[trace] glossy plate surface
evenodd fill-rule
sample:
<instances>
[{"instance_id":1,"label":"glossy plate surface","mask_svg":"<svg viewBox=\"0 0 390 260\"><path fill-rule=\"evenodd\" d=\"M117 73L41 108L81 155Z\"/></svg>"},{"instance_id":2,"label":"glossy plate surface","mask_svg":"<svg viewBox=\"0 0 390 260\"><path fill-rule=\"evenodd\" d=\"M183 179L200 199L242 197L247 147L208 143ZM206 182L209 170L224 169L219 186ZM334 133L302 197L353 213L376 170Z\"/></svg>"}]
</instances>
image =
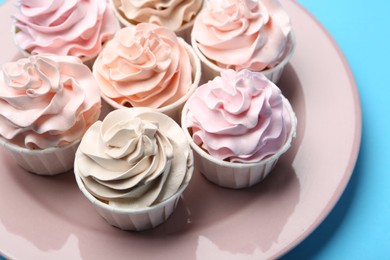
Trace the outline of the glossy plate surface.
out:
<instances>
[{"instance_id":1,"label":"glossy plate surface","mask_svg":"<svg viewBox=\"0 0 390 260\"><path fill-rule=\"evenodd\" d=\"M0 149L1 180L0 185L0 253L15 259L44 259L48 258L87 259L126 259L130 258L139 259L163 257L167 259L255 259L274 258L286 252L301 241L316 228L334 206L349 180L358 154L361 132L361 113L357 90L349 68L337 46L317 21L294 1L283 1L284 5L291 15L297 40L296 51L279 84L286 97L290 99L298 118L298 131L291 150L283 156L272 173L261 183L253 188L237 191L220 188L208 182L196 172L177 209L168 222L151 231L139 233L124 232L108 225L94 210L78 189L72 173L68 173L55 177L42 177L27 173L17 166L9 155ZM9 1L0 7L0 32L2 36L0 58L0 64L20 57L12 43L10 16L16 10Z\"/></svg>"}]
</instances>

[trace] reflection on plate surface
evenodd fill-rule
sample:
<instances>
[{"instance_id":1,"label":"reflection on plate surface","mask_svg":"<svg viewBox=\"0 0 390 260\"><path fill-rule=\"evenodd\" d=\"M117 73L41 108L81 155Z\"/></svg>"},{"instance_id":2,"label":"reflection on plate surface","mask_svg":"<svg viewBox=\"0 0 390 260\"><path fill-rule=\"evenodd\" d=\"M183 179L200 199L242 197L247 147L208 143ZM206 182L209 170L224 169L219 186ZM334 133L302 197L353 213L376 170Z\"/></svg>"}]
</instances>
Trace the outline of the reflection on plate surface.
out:
<instances>
[{"instance_id":1,"label":"reflection on plate surface","mask_svg":"<svg viewBox=\"0 0 390 260\"><path fill-rule=\"evenodd\" d=\"M356 88L352 77L342 55L327 34L315 20L294 1L283 1L290 13L297 39L297 48L291 63L287 67L279 84L285 96L290 99L298 118L298 131L292 147L280 160L272 173L261 183L251 188L237 191L218 187L207 181L196 171L175 212L166 223L153 230L139 233L125 232L108 225L94 210L78 189L72 172L53 177L42 177L27 173L17 166L9 155L0 149L1 180L0 185L0 252L15 259L26 258L56 258L65 257L74 259L139 258L163 256L172 259L200 259L215 257L226 259L252 259L275 258L290 249L307 236L331 210L347 184L359 149L361 129L360 107ZM0 64L20 57L12 43L9 15L14 12L13 2L9 1L0 8L0 31L3 36Z\"/></svg>"}]
</instances>

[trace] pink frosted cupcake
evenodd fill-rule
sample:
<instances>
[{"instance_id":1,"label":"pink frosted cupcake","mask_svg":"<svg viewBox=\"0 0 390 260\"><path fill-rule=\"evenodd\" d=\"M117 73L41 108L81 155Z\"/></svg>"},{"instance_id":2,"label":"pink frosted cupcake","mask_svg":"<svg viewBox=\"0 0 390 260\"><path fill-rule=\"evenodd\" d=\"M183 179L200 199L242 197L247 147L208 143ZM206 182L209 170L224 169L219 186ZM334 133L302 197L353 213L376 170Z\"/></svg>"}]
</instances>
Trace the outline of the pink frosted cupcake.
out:
<instances>
[{"instance_id":1,"label":"pink frosted cupcake","mask_svg":"<svg viewBox=\"0 0 390 260\"><path fill-rule=\"evenodd\" d=\"M88 65L92 65L94 59L101 50L104 43L112 37L115 32L119 29L119 24L106 0L86 0L82 1L64 0L37 0L33 1L25 0L18 0L17 5L20 11L14 15L14 22L15 32L14 39L17 46L25 56L48 53L58 55L69 55L79 57Z\"/></svg>"},{"instance_id":2,"label":"pink frosted cupcake","mask_svg":"<svg viewBox=\"0 0 390 260\"><path fill-rule=\"evenodd\" d=\"M199 87L184 107L182 117L182 127L194 152L196 167L212 182L224 187L233 188L242 188L251 186L259 182L267 176L281 155L287 151L296 132L296 118L289 102L283 96L279 88L270 81L261 73L244 70L237 72L233 70L222 71L221 76Z\"/></svg>"},{"instance_id":3,"label":"pink frosted cupcake","mask_svg":"<svg viewBox=\"0 0 390 260\"><path fill-rule=\"evenodd\" d=\"M44 175L52 175L70 170L73 166L74 155L82 136L88 127L98 119L101 105L99 88L89 68L82 63L80 59L68 56L40 55L21 59L17 61L4 64L0 78L0 143L14 155L18 164L28 171Z\"/></svg>"},{"instance_id":4,"label":"pink frosted cupcake","mask_svg":"<svg viewBox=\"0 0 390 260\"><path fill-rule=\"evenodd\" d=\"M193 168L193 156L187 140L180 126L169 117L150 108L126 108L113 111L106 116L103 121L99 121L92 125L85 134L77 151L74 168L76 180L80 189L87 198L93 204L100 215L112 225L125 230L143 230L153 228L167 220L174 210L182 193L187 186L192 176Z\"/></svg>"},{"instance_id":5,"label":"pink frosted cupcake","mask_svg":"<svg viewBox=\"0 0 390 260\"><path fill-rule=\"evenodd\" d=\"M236 70L247 69L264 73L268 78L274 82L278 81L282 73L283 69L290 59L293 53L295 42L293 35L289 16L283 8L278 0L215 0L206 2L206 6L196 18L192 34L192 45L195 51L202 61L202 71L205 81L211 79L220 74L221 71L228 68Z\"/></svg>"},{"instance_id":6,"label":"pink frosted cupcake","mask_svg":"<svg viewBox=\"0 0 390 260\"><path fill-rule=\"evenodd\" d=\"M130 26L134 26L140 23L153 23L168 28L176 33L180 37L184 38L188 42L190 42L190 36L195 18L199 11L201 10L203 1L201 0L173 0L169 1L131 0L110 0L114 11L118 19L124 27Z\"/></svg>"},{"instance_id":7,"label":"pink frosted cupcake","mask_svg":"<svg viewBox=\"0 0 390 260\"><path fill-rule=\"evenodd\" d=\"M117 32L113 39L109 41L96 60L93 69L93 73L98 82L101 89L103 99L114 108L133 107L148 107L153 108L168 115L178 122L180 118L180 112L185 102L198 85L201 73L200 62L190 46L170 30L153 24L142 23L135 26L124 28Z\"/></svg>"}]
</instances>

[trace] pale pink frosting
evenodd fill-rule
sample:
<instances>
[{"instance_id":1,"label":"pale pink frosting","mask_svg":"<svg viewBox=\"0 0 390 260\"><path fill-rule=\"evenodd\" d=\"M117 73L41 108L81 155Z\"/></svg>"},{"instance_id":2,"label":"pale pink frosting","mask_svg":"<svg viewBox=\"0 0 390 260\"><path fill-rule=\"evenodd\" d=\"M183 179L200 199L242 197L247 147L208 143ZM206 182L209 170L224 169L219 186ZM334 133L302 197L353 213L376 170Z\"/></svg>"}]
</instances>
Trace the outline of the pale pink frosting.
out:
<instances>
[{"instance_id":1,"label":"pale pink frosting","mask_svg":"<svg viewBox=\"0 0 390 260\"><path fill-rule=\"evenodd\" d=\"M100 51L103 43L110 39L119 28L119 24L108 4L105 0L85 0L81 1L73 0L20 0L17 2L20 12L14 15L16 30L15 40L21 49L25 50L31 54L40 54L49 53L59 55L70 55L87 59L95 57Z\"/></svg>"},{"instance_id":2,"label":"pale pink frosting","mask_svg":"<svg viewBox=\"0 0 390 260\"><path fill-rule=\"evenodd\" d=\"M97 83L88 67L82 63L80 59L70 56L41 55L43 56L31 56L17 61L4 64L0 78L0 137L14 144L31 149L43 149L53 147L60 147L79 140L90 125L97 120L100 113L100 93Z\"/></svg>"},{"instance_id":3,"label":"pale pink frosting","mask_svg":"<svg viewBox=\"0 0 390 260\"><path fill-rule=\"evenodd\" d=\"M190 147L182 130L178 124L167 116L149 108L125 108L116 110L107 115L102 122L98 121L90 127L84 136L76 154L75 165L76 171L83 181L87 190L93 195L111 205L122 208L145 208L163 201L174 195L184 185L188 183L192 173L192 160Z\"/></svg>"},{"instance_id":4,"label":"pale pink frosting","mask_svg":"<svg viewBox=\"0 0 390 260\"><path fill-rule=\"evenodd\" d=\"M215 0L207 2L206 7L199 14L195 21L192 36L196 40L198 47L205 57L214 62L219 66L223 68L231 68L237 70L245 68L257 71L259 71L273 67L286 57L289 36L291 32L290 18L278 0Z\"/></svg>"},{"instance_id":5,"label":"pale pink frosting","mask_svg":"<svg viewBox=\"0 0 390 260\"><path fill-rule=\"evenodd\" d=\"M113 39L109 41L95 62L93 69L94 76L98 81L103 95L123 106L132 107L137 107L141 106L155 108L160 108L173 103L186 94L192 85L192 68L189 55L184 45L184 42L180 42L174 33L169 29L152 24L142 23L136 26L126 27L117 32Z\"/></svg>"},{"instance_id":6,"label":"pale pink frosting","mask_svg":"<svg viewBox=\"0 0 390 260\"><path fill-rule=\"evenodd\" d=\"M221 73L221 77L217 77L213 80L199 87L194 94L188 101L187 126L192 130L194 142L206 150L212 156L218 159L234 162L258 162L278 152L286 142L292 127L292 120L288 111L283 102L283 97L279 88L260 73L247 70L236 71L232 70L226 70Z\"/></svg>"},{"instance_id":7,"label":"pale pink frosting","mask_svg":"<svg viewBox=\"0 0 390 260\"><path fill-rule=\"evenodd\" d=\"M115 8L117 8L122 17L130 23L135 24L146 22L147 23L154 23L161 26L164 26L174 31L178 30L183 25L191 21L199 11L202 5L202 0L167 0L163 1L159 0L113 0Z\"/></svg>"}]
</instances>

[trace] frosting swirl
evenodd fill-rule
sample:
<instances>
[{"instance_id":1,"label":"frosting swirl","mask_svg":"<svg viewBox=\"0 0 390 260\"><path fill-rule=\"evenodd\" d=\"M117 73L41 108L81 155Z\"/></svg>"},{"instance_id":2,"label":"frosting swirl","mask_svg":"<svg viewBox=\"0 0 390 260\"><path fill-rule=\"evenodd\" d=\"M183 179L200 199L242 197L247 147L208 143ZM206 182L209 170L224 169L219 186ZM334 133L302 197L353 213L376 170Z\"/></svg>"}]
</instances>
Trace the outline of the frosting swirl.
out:
<instances>
[{"instance_id":1,"label":"frosting swirl","mask_svg":"<svg viewBox=\"0 0 390 260\"><path fill-rule=\"evenodd\" d=\"M188 182L192 171L188 171L192 166L191 151L188 143L180 127L171 119L167 116L147 108L126 108L115 110L106 116L103 122L99 121L90 127L84 136L76 154L75 166L88 191L97 198L113 206L129 208L142 208L151 206L167 199L176 193L184 183Z\"/></svg>"},{"instance_id":2,"label":"frosting swirl","mask_svg":"<svg viewBox=\"0 0 390 260\"><path fill-rule=\"evenodd\" d=\"M39 54L48 53L60 55L70 55L82 58L89 59L95 57L101 50L103 43L110 39L115 32L119 29L119 24L106 1L98 0L85 0L81 1L71 0L38 0L34 1L28 0L18 0L17 2L20 12L14 15L16 30L15 40L20 48L32 54Z\"/></svg>"},{"instance_id":3,"label":"frosting swirl","mask_svg":"<svg viewBox=\"0 0 390 260\"><path fill-rule=\"evenodd\" d=\"M117 32L113 39L109 41L95 62L93 69L94 76L98 81L103 95L121 105L129 107L137 107L141 106L155 108L160 108L173 103L186 94L192 85L192 69L189 55L184 45L184 41L179 41L175 34L169 29L152 24L141 23L136 26L130 27L126 27Z\"/></svg>"},{"instance_id":4,"label":"frosting swirl","mask_svg":"<svg viewBox=\"0 0 390 260\"><path fill-rule=\"evenodd\" d=\"M112 0L116 9L118 10L119 14L131 24L146 23L152 23L169 28L174 31L178 30L183 25L189 22L194 18L201 8L202 4L202 0L142 0L138 1L122 0Z\"/></svg>"},{"instance_id":5,"label":"frosting swirl","mask_svg":"<svg viewBox=\"0 0 390 260\"><path fill-rule=\"evenodd\" d=\"M17 145L31 149L43 149L53 147L60 147L81 139L82 135L91 124L96 121L100 113L101 102L99 88L90 70L77 57L65 56L41 55L43 56L31 56L17 61L4 64L0 78L0 135L5 139Z\"/></svg>"},{"instance_id":6,"label":"frosting swirl","mask_svg":"<svg viewBox=\"0 0 390 260\"><path fill-rule=\"evenodd\" d=\"M198 47L203 54L222 68L231 68L237 70L245 68L256 71L260 71L271 68L278 64L286 56L288 40L291 32L291 27L290 20L288 15L277 0L214 0L207 2L207 6L200 13L195 21L192 36L197 43Z\"/></svg>"},{"instance_id":7,"label":"frosting swirl","mask_svg":"<svg viewBox=\"0 0 390 260\"><path fill-rule=\"evenodd\" d=\"M223 160L247 163L258 162L276 153L286 143L292 124L289 113L285 107L280 89L260 73L243 70L237 72L233 70L226 70L221 73L221 77L217 77L213 80L199 87L194 94L188 101L187 126L192 129L194 143L207 150L211 156Z\"/></svg>"}]
</instances>

